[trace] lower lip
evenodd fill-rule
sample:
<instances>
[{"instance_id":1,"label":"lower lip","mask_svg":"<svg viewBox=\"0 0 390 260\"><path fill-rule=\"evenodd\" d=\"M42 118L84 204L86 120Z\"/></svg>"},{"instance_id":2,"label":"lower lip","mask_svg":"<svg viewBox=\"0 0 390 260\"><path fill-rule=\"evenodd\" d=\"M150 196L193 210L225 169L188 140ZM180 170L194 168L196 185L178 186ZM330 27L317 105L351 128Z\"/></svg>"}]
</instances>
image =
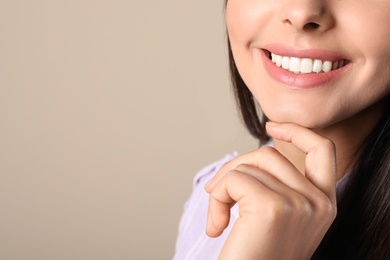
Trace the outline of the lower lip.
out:
<instances>
[{"instance_id":1,"label":"lower lip","mask_svg":"<svg viewBox=\"0 0 390 260\"><path fill-rule=\"evenodd\" d=\"M277 81L288 86L299 89L307 89L319 87L326 85L335 80L341 77L344 73L349 64L348 64L341 68L324 73L297 74L294 73L277 66L268 58L268 53L265 51L261 51L264 64L266 70L271 77Z\"/></svg>"}]
</instances>

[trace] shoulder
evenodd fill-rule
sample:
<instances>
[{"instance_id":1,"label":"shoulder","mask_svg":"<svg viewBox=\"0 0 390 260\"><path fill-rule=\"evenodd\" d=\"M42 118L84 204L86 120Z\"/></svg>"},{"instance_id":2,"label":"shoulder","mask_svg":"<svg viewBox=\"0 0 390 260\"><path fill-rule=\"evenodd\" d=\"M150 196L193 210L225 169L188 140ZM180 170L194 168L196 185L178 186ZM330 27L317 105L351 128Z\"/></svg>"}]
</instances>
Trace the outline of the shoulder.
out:
<instances>
[{"instance_id":1,"label":"shoulder","mask_svg":"<svg viewBox=\"0 0 390 260\"><path fill-rule=\"evenodd\" d=\"M174 259L216 259L225 241L228 232L225 232L223 235L216 239L209 238L205 233L206 222L209 196L204 189L204 185L213 177L224 164L237 157L237 153L235 151L234 153L225 155L224 157L216 161L201 169L196 175L193 181L193 190L191 195L184 207L184 211L179 226L179 231L176 246L176 251Z\"/></svg>"}]
</instances>

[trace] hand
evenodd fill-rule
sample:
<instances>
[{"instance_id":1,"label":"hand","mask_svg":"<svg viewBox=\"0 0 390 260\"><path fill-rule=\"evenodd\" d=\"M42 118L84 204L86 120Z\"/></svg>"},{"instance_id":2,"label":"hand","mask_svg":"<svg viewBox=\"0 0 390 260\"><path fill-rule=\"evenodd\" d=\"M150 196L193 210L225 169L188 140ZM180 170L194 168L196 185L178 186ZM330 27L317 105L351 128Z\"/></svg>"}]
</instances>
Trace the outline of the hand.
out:
<instances>
[{"instance_id":1,"label":"hand","mask_svg":"<svg viewBox=\"0 0 390 260\"><path fill-rule=\"evenodd\" d=\"M229 223L231 205L239 203L239 217L235 223L220 254L220 259L309 259L317 248L336 216L336 199L335 190L336 176L335 147L331 141L322 137L307 129L294 124L285 124L267 123L267 131L273 138L291 143L307 154L305 162L305 174L300 173L291 163L274 148L270 147L263 147L258 150L241 156L224 165L216 175L206 186L206 191L210 193L209 208L206 231L209 236L216 237L220 235Z\"/></svg>"}]
</instances>

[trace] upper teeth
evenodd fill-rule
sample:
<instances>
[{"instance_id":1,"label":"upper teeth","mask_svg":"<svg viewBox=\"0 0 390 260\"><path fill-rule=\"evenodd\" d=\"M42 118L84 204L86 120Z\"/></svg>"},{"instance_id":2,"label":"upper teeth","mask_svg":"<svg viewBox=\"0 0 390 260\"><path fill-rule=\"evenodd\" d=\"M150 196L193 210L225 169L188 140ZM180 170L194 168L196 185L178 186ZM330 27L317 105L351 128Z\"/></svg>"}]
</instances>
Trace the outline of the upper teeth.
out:
<instances>
[{"instance_id":1,"label":"upper teeth","mask_svg":"<svg viewBox=\"0 0 390 260\"><path fill-rule=\"evenodd\" d=\"M306 58L302 58L283 56L277 55L271 52L272 62L278 66L295 73L303 73L301 74L311 73L316 72L314 73L327 72L340 68L346 65L347 61L345 60L341 60L333 62L329 61L325 61L317 59Z\"/></svg>"}]
</instances>

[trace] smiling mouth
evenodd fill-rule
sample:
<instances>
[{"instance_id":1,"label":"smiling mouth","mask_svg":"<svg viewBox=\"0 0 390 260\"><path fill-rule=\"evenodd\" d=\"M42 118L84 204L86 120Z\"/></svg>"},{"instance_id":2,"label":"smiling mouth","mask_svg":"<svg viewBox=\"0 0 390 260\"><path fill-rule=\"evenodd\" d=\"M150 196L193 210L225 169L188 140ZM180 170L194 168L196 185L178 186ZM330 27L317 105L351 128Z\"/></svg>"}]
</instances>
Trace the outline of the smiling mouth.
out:
<instances>
[{"instance_id":1,"label":"smiling mouth","mask_svg":"<svg viewBox=\"0 0 390 260\"><path fill-rule=\"evenodd\" d=\"M293 73L298 74L323 73L324 73L339 69L347 65L351 61L344 59L334 61L330 61L317 59L307 58L301 58L295 57L283 56L268 52L268 58L277 66Z\"/></svg>"}]
</instances>

